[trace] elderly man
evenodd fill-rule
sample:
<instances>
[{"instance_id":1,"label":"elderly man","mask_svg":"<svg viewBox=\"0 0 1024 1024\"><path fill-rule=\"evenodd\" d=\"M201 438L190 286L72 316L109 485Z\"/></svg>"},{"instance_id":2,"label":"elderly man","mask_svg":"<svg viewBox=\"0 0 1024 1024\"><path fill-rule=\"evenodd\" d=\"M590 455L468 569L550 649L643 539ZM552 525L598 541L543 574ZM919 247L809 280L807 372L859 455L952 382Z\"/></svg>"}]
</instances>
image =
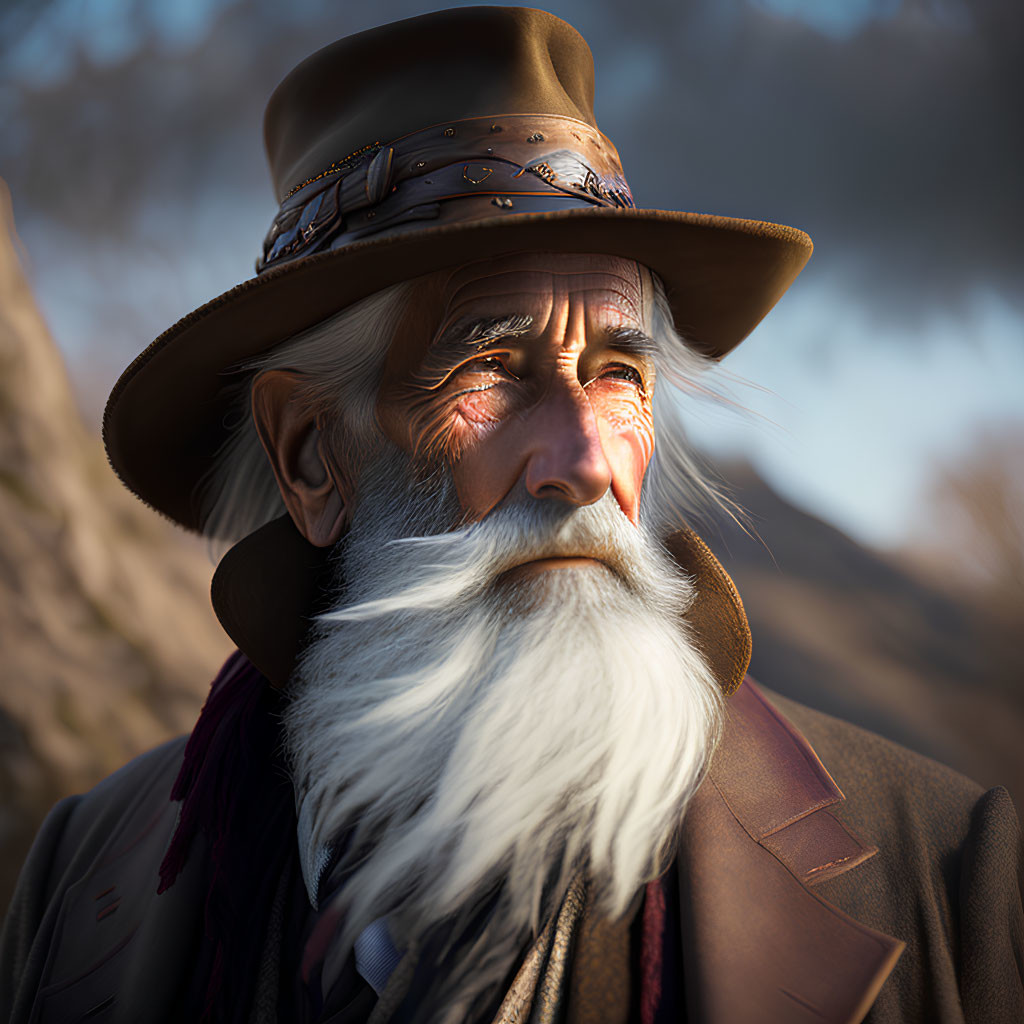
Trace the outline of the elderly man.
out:
<instances>
[{"instance_id":1,"label":"elderly man","mask_svg":"<svg viewBox=\"0 0 1024 1024\"><path fill-rule=\"evenodd\" d=\"M108 1020L543 1022L1013 1020L1021 1013L1017 820L1002 790L985 793L947 769L744 683L751 642L739 598L722 568L684 521L691 507L717 495L689 457L672 409L708 366L753 330L808 259L810 240L789 227L635 209L614 148L594 124L590 52L572 28L539 10L473 8L424 16L343 40L310 57L277 89L267 113L267 145L282 208L266 241L259 276L179 322L128 368L112 395L104 428L112 463L131 489L179 523L234 543L214 577L214 606L240 650L221 671L193 734L142 757L86 795L61 802L45 823L18 887L4 942L5 1005L15 1021Z\"/></svg>"}]
</instances>

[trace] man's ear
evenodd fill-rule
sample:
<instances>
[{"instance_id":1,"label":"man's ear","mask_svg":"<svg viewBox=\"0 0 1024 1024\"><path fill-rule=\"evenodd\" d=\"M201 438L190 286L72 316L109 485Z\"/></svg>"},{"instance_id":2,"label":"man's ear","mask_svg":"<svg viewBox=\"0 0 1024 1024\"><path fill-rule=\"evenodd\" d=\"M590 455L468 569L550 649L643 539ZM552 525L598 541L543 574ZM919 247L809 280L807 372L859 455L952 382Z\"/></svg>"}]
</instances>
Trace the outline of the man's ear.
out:
<instances>
[{"instance_id":1,"label":"man's ear","mask_svg":"<svg viewBox=\"0 0 1024 1024\"><path fill-rule=\"evenodd\" d=\"M341 537L346 517L347 495L340 468L333 464L314 416L300 399L300 376L288 370L269 370L258 374L252 386L252 408L256 429L270 461L285 505L297 528L310 543L320 548L332 545Z\"/></svg>"}]
</instances>

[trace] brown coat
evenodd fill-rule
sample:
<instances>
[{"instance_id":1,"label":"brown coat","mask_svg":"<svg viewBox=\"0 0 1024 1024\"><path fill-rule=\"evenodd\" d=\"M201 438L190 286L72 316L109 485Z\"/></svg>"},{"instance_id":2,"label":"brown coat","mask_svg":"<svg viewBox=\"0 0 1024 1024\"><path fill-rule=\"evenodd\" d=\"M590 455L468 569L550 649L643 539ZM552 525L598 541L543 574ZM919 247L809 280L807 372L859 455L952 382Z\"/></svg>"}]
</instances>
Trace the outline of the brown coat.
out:
<instances>
[{"instance_id":1,"label":"brown coat","mask_svg":"<svg viewBox=\"0 0 1024 1024\"><path fill-rule=\"evenodd\" d=\"M684 983L690 1020L728 1024L750 1022L1018 1022L1024 1019L1024 939L1020 892L1021 839L1013 808L1002 788L986 792L952 771L861 730L778 697L767 698L749 682L731 700L728 727L707 779L687 813L679 857ZM28 859L5 926L0 979L0 1014L18 1024L26 1022L175 1020L175 1000L184 988L201 923L203 848L195 847L183 874L169 891L157 897L157 869L175 825L175 806L166 799L182 757L182 739L142 756L86 795L61 801L47 819ZM497 1020L564 1021L568 1024L612 1024L628 1015L628 956L623 955L625 929L589 917L585 898L568 903L528 954ZM402 972L399 968L375 1013L401 997Z\"/></svg>"}]
</instances>

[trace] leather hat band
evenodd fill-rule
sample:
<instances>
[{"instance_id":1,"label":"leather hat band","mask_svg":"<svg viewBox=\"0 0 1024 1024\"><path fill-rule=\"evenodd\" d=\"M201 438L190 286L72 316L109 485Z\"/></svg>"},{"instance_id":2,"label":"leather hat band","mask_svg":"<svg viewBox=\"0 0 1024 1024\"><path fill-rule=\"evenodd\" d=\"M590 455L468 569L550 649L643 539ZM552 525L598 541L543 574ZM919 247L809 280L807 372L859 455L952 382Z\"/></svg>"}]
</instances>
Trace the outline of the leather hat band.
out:
<instances>
[{"instance_id":1,"label":"leather hat band","mask_svg":"<svg viewBox=\"0 0 1024 1024\"><path fill-rule=\"evenodd\" d=\"M588 123L559 115L506 115L469 119L435 125L384 144L373 142L292 189L287 195L264 242L258 273L314 252L339 248L367 236L400 233L405 226L418 227L425 221L448 223L489 219L499 216L598 206L630 209L636 208L614 146Z\"/></svg>"}]
</instances>

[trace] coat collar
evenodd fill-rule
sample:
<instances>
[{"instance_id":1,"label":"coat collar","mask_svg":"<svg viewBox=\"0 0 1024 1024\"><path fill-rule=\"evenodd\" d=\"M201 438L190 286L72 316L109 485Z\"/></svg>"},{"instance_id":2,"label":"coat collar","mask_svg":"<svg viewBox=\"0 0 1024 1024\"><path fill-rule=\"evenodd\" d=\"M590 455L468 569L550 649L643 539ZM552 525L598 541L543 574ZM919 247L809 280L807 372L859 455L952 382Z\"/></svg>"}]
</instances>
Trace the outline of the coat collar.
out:
<instances>
[{"instance_id":1,"label":"coat collar","mask_svg":"<svg viewBox=\"0 0 1024 1024\"><path fill-rule=\"evenodd\" d=\"M268 523L233 546L223 557L212 580L211 597L214 610L228 635L277 689L285 687L315 614L325 610L332 591L330 549L313 547L300 534L287 514ZM726 697L741 685L751 657L751 634L736 586L704 542L692 531L684 528L666 538L666 547L679 566L695 581L696 599L685 617Z\"/></svg>"},{"instance_id":2,"label":"coat collar","mask_svg":"<svg viewBox=\"0 0 1024 1024\"><path fill-rule=\"evenodd\" d=\"M863 1019L903 950L904 942L861 924L814 893L815 885L855 868L875 854L829 810L845 798L804 737L768 701L749 679L728 703L725 732L706 779L687 811L678 859L685 972L689 1019L715 1024L798 1022L852 1024Z\"/></svg>"},{"instance_id":3,"label":"coat collar","mask_svg":"<svg viewBox=\"0 0 1024 1024\"><path fill-rule=\"evenodd\" d=\"M863 843L829 811L844 797L805 739L768 701L749 679L728 704L726 728L709 772L685 815L677 861L687 1019L705 1024L854 1024L863 1019L903 949L903 942L863 925L819 897L812 889L820 882L856 867L878 852ZM564 999L567 1024L625 1024L629 1014L630 917L608 922L594 913L583 891L575 891L542 933L525 960L492 1024L511 1024ZM572 949L572 962L557 952Z\"/></svg>"}]
</instances>

